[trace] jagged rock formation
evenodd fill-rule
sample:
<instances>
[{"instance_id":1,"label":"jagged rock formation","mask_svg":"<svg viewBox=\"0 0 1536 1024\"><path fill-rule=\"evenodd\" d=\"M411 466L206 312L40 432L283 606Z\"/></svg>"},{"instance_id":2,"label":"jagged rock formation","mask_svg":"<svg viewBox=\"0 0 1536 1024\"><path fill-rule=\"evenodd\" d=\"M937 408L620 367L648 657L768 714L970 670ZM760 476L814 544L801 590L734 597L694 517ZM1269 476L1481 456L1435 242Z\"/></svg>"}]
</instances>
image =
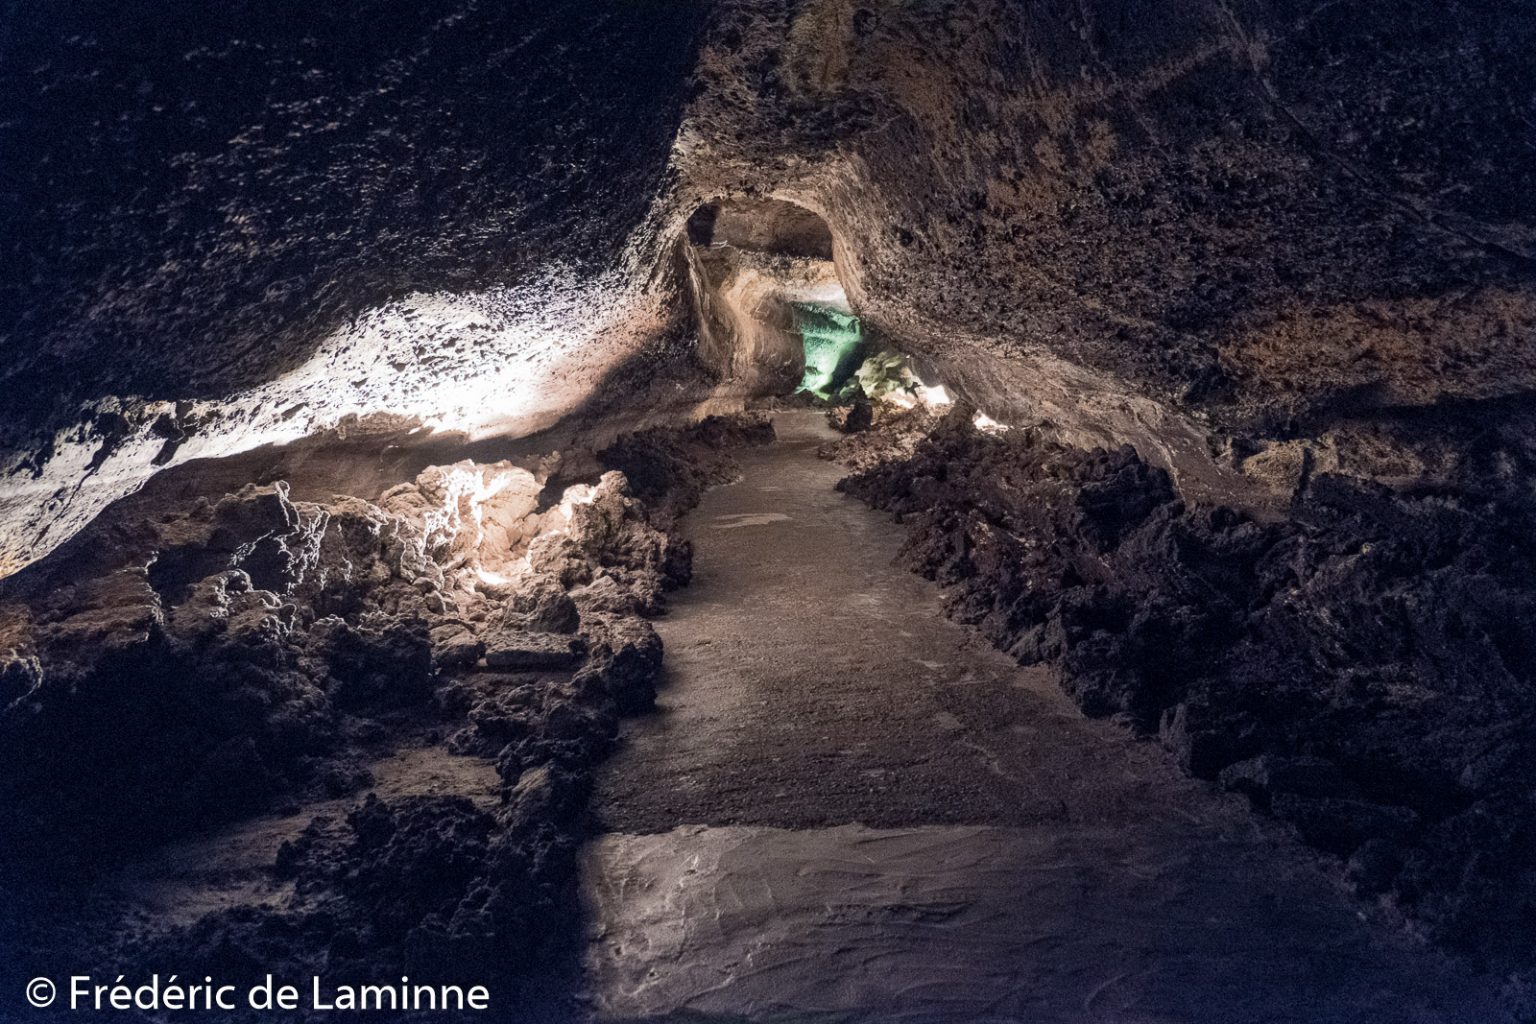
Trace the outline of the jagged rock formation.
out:
<instances>
[{"instance_id":1,"label":"jagged rock formation","mask_svg":"<svg viewBox=\"0 0 1536 1024\"><path fill-rule=\"evenodd\" d=\"M1536 649L1527 625L1536 614L1529 510L1501 496L1406 495L1338 475L1318 475L1285 523L1260 523L1230 508L1180 501L1164 471L1149 466L1130 449L1082 451L1045 440L1036 431L980 432L959 409L914 446L899 424L890 431L899 447L872 463L869 436L851 452L865 466L839 487L898 516L910 531L904 557L915 570L949 588L947 610L1025 664L1049 664L1086 713L1121 716L1132 727L1160 737L1188 771L1249 795L1260 808L1295 825L1306 841L1347 859L1356 891L1370 898L1384 895L1437 939L1473 952L1501 969L1530 970L1527 947L1519 939L1536 910L1531 839L1536 833L1536 808L1529 799L1536 774Z\"/></svg>"},{"instance_id":2,"label":"jagged rock formation","mask_svg":"<svg viewBox=\"0 0 1536 1024\"><path fill-rule=\"evenodd\" d=\"M1301 459L1282 447L1297 438L1361 470L1439 479L1437 460L1405 456L1372 421L1408 431L1413 411L1519 398L1532 388L1532 169L1529 153L1532 68L1523 56L1536 34L1531 11L1503 4L1153 3L1014 3L998 0L920 4L820 0L727 4L703 47L700 94L684 124L678 165L700 199L764 194L811 209L830 225L841 283L865 322L933 361L944 383L1001 422L1048 421L1074 443L1130 442L1189 487L1288 493L1298 482Z\"/></svg>"},{"instance_id":3,"label":"jagged rock formation","mask_svg":"<svg viewBox=\"0 0 1536 1024\"><path fill-rule=\"evenodd\" d=\"M374 3L331 9L232 3L212 12L186 4L37 10L8 1L0 78L12 170L0 212L7 226L1 328L14 347L6 368L4 420L53 427L79 403L114 395L159 400L222 399L299 366L334 327L408 292L463 291L518 284L560 263L588 278L611 268L657 192L679 110L700 11L554 3L494 10L458 0L433 0L403 7Z\"/></svg>"},{"instance_id":4,"label":"jagged rock formation","mask_svg":"<svg viewBox=\"0 0 1536 1024\"><path fill-rule=\"evenodd\" d=\"M945 384L1002 422L1047 419L1073 443L1129 442L1186 486L1250 503L1294 490L1310 457L1356 472L1440 483L1459 450L1437 435L1486 401L1521 414L1531 383L1532 170L1529 155L1532 13L1513 4L1159 3L1130 12L1110 2L723 0L707 7L549 6L509 13L444 0L400 12L254 12L238 4L210 19L117 18L106 33L86 9L13 20L0 82L22 175L3 199L14 268L4 285L6 479L0 548L10 570L54 546L162 463L292 438L355 414L395 413L446 426L534 429L575 405L626 356L657 342L684 312L686 223L705 207L752 212L767 201L798 206L853 308L874 331L925 357ZM708 361L744 377L740 387L778 386L786 375L718 351ZM771 285L738 267L740 304L759 306ZM266 87L208 91L221 77Z\"/></svg>"},{"instance_id":5,"label":"jagged rock formation","mask_svg":"<svg viewBox=\"0 0 1536 1024\"><path fill-rule=\"evenodd\" d=\"M661 259L656 215L703 9L560 3L496 9L464 0L435 0L402 8L373 2L325 11L234 2L213 13L186 4L34 9L23 0L0 7L0 113L9 170L0 198L0 348L0 575L53 548L163 465L294 440L362 415L406 416L441 429L539 430L580 403L619 363L660 336L676 313L647 278Z\"/></svg>"},{"instance_id":6,"label":"jagged rock formation","mask_svg":"<svg viewBox=\"0 0 1536 1024\"><path fill-rule=\"evenodd\" d=\"M532 471L508 463L435 465L373 502L341 495L328 502L294 502L285 483L255 486L147 521L106 517L60 556L35 565L0 588L0 752L5 842L0 867L27 895L8 910L7 935L28 936L32 960L66 955L177 970L194 961L244 979L283 966L362 981L397 973L456 978L468 970L515 985L568 941L574 848L590 770L615 737L618 716L648 709L661 671L662 642L645 618L690 574L690 548L671 531L705 486L730 478L730 447L772 437L766 423L712 420L682 432L624 436L605 451L549 455ZM394 745L413 742L492 762L504 782L500 804L486 808L461 795L366 799L339 821L321 815L278 852L273 871L291 887L286 901L238 903L179 926L128 927L88 901L71 916L37 911L35 901L91 872L107 874L162 842L273 809L341 797L373 783L369 765Z\"/></svg>"}]
</instances>

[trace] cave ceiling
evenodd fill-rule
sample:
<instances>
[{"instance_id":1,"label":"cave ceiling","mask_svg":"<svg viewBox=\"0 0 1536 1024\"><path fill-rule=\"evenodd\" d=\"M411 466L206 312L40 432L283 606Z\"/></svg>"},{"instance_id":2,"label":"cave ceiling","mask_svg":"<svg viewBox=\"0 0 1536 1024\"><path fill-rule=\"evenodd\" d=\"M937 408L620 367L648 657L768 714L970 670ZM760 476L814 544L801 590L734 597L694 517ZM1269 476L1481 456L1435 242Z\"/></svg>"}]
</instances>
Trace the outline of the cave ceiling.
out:
<instances>
[{"instance_id":1,"label":"cave ceiling","mask_svg":"<svg viewBox=\"0 0 1536 1024\"><path fill-rule=\"evenodd\" d=\"M767 0L491 6L463 0L348 5L10 2L0 43L1 246L0 564L11 570L46 551L164 465L288 440L380 414L438 430L532 432L568 413L639 353L686 354L691 313L676 253L688 218L704 203L793 202L828 225L839 284L868 328L927 361L950 389L1001 421L1043 420L1074 442L1129 441L1194 488L1284 492L1298 461L1274 447L1314 442L1373 473L1360 430L1494 402L1518 415L1533 380L1536 141L1536 9L1502 2L1086 2Z\"/></svg>"}]
</instances>

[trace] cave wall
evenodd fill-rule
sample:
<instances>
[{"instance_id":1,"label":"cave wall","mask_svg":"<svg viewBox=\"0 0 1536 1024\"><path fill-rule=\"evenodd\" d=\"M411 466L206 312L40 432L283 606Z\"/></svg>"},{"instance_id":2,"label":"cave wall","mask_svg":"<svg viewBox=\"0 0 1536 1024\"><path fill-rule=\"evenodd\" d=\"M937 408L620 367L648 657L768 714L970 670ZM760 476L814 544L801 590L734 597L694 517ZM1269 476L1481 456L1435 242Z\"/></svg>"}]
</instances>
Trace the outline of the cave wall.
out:
<instances>
[{"instance_id":1,"label":"cave wall","mask_svg":"<svg viewBox=\"0 0 1536 1024\"><path fill-rule=\"evenodd\" d=\"M966 396L1000 419L1049 419L1078 444L1128 439L1188 484L1220 489L1293 487L1302 461L1294 452L1242 465L1253 454L1302 437L1359 450L1348 424L1416 409L1523 400L1533 383L1531 279L1536 165L1531 159L1536 11L1500 3L1014 2L979 0L951 3L745 0L722 7L701 56L699 93L684 124L679 151L685 182L701 195L772 195L811 207L832 225L849 297L871 324L932 360Z\"/></svg>"},{"instance_id":2,"label":"cave wall","mask_svg":"<svg viewBox=\"0 0 1536 1024\"><path fill-rule=\"evenodd\" d=\"M701 203L788 200L826 220L839 281L869 330L918 354L956 392L1001 422L1042 422L1076 445L1128 441L1191 490L1255 504L1288 498L1316 464L1407 483L1443 483L1490 417L1518 441L1532 417L1533 100L1536 11L1511 3L1020 0L762 0L485 6L465 0L373 1L320 10L281 4L6 0L0 43L1 149L8 175L0 194L0 573L44 553L162 465L288 440L377 412L442 427L536 430L578 404L629 356L678 327L685 305L676 247Z\"/></svg>"},{"instance_id":3,"label":"cave wall","mask_svg":"<svg viewBox=\"0 0 1536 1024\"><path fill-rule=\"evenodd\" d=\"M800 383L807 363L798 307L808 302L846 309L846 293L838 275L830 229L818 215L795 204L769 199L749 199L703 205L689 217L679 248L689 307L695 312L695 357L721 381L715 389L716 398L731 394L745 398L793 392Z\"/></svg>"},{"instance_id":4,"label":"cave wall","mask_svg":"<svg viewBox=\"0 0 1536 1024\"><path fill-rule=\"evenodd\" d=\"M437 429L536 431L573 407L674 323L670 292L651 276L664 250L655 219L705 8L695 3L564 2L502 5L466 0L376 0L330 5L252 2L4 0L0 7L0 402L0 576L49 550L163 466L292 440L380 415Z\"/></svg>"},{"instance_id":5,"label":"cave wall","mask_svg":"<svg viewBox=\"0 0 1536 1024\"><path fill-rule=\"evenodd\" d=\"M187 0L45 3L7 0L0 76L7 174L0 200L0 323L9 353L0 390L0 418L54 423L59 409L112 394L169 399L220 398L299 366L330 329L371 308L414 291L461 291L519 283L540 267L561 263L589 275L613 266L659 190L682 102L701 13L698 5L601 2L486 5L465 0L376 0L330 5L242 0L212 6Z\"/></svg>"}]
</instances>

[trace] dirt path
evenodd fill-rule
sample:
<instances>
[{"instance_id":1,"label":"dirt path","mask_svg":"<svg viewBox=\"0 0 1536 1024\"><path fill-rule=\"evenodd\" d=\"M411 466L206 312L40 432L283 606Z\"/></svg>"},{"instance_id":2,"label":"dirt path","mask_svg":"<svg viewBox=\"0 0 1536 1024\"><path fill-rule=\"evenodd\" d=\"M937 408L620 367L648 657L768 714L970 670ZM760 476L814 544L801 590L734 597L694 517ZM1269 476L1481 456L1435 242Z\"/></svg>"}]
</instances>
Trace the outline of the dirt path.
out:
<instances>
[{"instance_id":1,"label":"dirt path","mask_svg":"<svg viewBox=\"0 0 1536 1024\"><path fill-rule=\"evenodd\" d=\"M594 808L601 833L585 853L585 888L593 931L588 968L596 1013L606 1020L675 1019L901 1021L1484 1021L1500 1019L1481 989L1430 954L1409 949L1335 890L1310 854L1234 801L1180 776L1160 751L1106 723L1085 721L1043 673L1025 671L940 614L938 589L893 564L902 535L887 519L831 489L840 471L812 454L827 435L818 417L780 415L778 444L743 455L744 480L710 493L691 518L697 574L659 626L667 646L668 681L656 715L628 724L624 746L602 771Z\"/></svg>"}]
</instances>

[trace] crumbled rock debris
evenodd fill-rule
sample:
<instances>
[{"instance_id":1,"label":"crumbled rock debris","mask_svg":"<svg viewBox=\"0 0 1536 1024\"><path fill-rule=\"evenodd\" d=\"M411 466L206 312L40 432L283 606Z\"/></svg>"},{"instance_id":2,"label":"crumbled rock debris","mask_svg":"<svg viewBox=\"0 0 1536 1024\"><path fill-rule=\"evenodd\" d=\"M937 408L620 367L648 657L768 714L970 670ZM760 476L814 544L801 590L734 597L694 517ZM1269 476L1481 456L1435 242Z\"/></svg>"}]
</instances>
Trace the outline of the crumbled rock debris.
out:
<instances>
[{"instance_id":1,"label":"crumbled rock debris","mask_svg":"<svg viewBox=\"0 0 1536 1024\"><path fill-rule=\"evenodd\" d=\"M1536 612L1536 557L1530 508L1518 492L1482 500L1464 494L1406 493L1337 474L1318 474L1285 520L1264 523L1229 508L1182 500L1164 473L1127 448L1086 450L1046 441L1035 429L979 432L963 409L950 415L913 447L909 434L893 426L888 458L876 459L878 429L848 453L858 468L839 488L895 515L909 533L903 557L913 569L947 588L947 611L1025 664L1049 664L1085 713L1119 717L1145 735L1158 737L1187 771L1249 796L1256 807L1294 825L1305 842L1350 861L1349 875L1362 895L1382 896L1432 937L1497 965L1529 968L1529 945L1518 940L1536 916L1536 742L1536 643L1528 626Z\"/></svg>"},{"instance_id":2,"label":"crumbled rock debris","mask_svg":"<svg viewBox=\"0 0 1536 1024\"><path fill-rule=\"evenodd\" d=\"M6 926L79 958L239 980L273 973L364 982L397 975L499 984L509 999L538 967L566 953L577 931L572 878L590 772L617 736L619 717L651 707L661 673L662 643L645 616L661 610L665 591L688 580L690 553L673 528L706 486L732 477L730 448L772 439L766 421L710 419L690 428L622 436L591 462L597 478L542 495L543 480L507 466L435 466L376 505L353 497L322 503L291 502L284 483L256 486L145 522L102 524L121 541L97 575L50 575L46 558L5 588L0 752L5 871L34 893L103 873L179 836L212 832L254 814L347 797L370 787L369 757L400 743L442 744L458 755L489 760L503 781L494 807L455 794L365 798L340 815L323 813L281 847L270 872L291 887L285 901L228 905L177 927L129 931L96 947L104 922L27 917L32 900L18 901ZM479 502L443 483L468 471L481 483ZM522 560L517 574L481 580L486 564L510 571ZM496 473L511 473L515 487L483 487Z\"/></svg>"}]
</instances>

